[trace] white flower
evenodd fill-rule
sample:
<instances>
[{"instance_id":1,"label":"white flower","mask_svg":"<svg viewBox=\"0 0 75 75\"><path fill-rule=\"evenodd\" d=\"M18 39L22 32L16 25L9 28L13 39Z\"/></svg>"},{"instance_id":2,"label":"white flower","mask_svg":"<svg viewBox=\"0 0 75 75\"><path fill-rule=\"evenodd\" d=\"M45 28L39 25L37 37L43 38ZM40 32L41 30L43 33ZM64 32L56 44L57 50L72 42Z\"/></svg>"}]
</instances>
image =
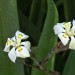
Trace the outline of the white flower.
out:
<instances>
[{"instance_id":1,"label":"white flower","mask_svg":"<svg viewBox=\"0 0 75 75\"><path fill-rule=\"evenodd\" d=\"M59 38L63 44L63 45L67 45L69 42L69 48L71 49L75 49L75 20L71 21L73 22L69 22L57 23L54 27L54 31L56 35L58 35Z\"/></svg>"},{"instance_id":2,"label":"white flower","mask_svg":"<svg viewBox=\"0 0 75 75\"><path fill-rule=\"evenodd\" d=\"M8 52L8 56L12 62L15 62L16 58L19 57L23 58L30 57L30 52L29 54L30 50L30 47L31 45L29 41L26 41L22 42L22 40L24 40L28 38L30 36L23 34L25 33L23 33L19 31L18 30L15 34L15 36L11 38L8 38L7 43L6 41L6 45L4 49L5 52Z\"/></svg>"}]
</instances>

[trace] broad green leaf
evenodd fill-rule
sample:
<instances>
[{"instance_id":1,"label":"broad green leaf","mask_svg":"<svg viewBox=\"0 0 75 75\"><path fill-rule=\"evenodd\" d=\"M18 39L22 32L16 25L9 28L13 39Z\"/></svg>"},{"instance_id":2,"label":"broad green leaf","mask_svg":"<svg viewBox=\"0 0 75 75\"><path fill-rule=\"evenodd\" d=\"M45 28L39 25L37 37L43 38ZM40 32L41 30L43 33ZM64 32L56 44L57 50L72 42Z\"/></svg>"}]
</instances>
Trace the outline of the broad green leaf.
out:
<instances>
[{"instance_id":1,"label":"broad green leaf","mask_svg":"<svg viewBox=\"0 0 75 75\"><path fill-rule=\"evenodd\" d=\"M38 16L39 14L38 15L40 8L39 10L41 3L42 0L32 0L32 3L29 16L29 20L32 22L34 22L32 23L36 25Z\"/></svg>"},{"instance_id":2,"label":"broad green leaf","mask_svg":"<svg viewBox=\"0 0 75 75\"><path fill-rule=\"evenodd\" d=\"M34 23L39 30L40 32L41 30L41 28L43 24L44 18L46 14L46 12L47 8L46 10L47 6L46 8L47 0L33 0L32 3L30 12L29 19L32 23L33 21L33 25Z\"/></svg>"},{"instance_id":3,"label":"broad green leaf","mask_svg":"<svg viewBox=\"0 0 75 75\"><path fill-rule=\"evenodd\" d=\"M64 9L65 15L65 17L66 21L70 21L74 19L75 19L75 0L63 0Z\"/></svg>"},{"instance_id":4,"label":"broad green leaf","mask_svg":"<svg viewBox=\"0 0 75 75\"><path fill-rule=\"evenodd\" d=\"M71 51L69 55L68 59L64 68L64 70L62 75L75 75L75 51Z\"/></svg>"},{"instance_id":5,"label":"broad green leaf","mask_svg":"<svg viewBox=\"0 0 75 75\"><path fill-rule=\"evenodd\" d=\"M47 0L42 0L41 3L41 5L39 9L37 22L37 27L40 31L43 25L44 18L46 14L47 8Z\"/></svg>"},{"instance_id":6,"label":"broad green leaf","mask_svg":"<svg viewBox=\"0 0 75 75\"><path fill-rule=\"evenodd\" d=\"M24 75L23 66L23 64L21 60L19 60L15 63L11 62L9 58L8 57L7 53L6 53L3 51L4 47L5 44L8 37L10 37L11 39L12 35L13 37L17 29L18 30L19 29L18 16L17 11L16 0L0 0L0 75Z\"/></svg>"},{"instance_id":7,"label":"broad green leaf","mask_svg":"<svg viewBox=\"0 0 75 75\"><path fill-rule=\"evenodd\" d=\"M40 60L46 56L50 50L51 49L54 47L57 41L57 39L55 35L54 34L53 27L58 20L58 15L57 10L53 1L54 0L47 0L48 10L47 9L47 14L45 22L42 33L38 46L38 48L35 53L38 59L39 60ZM54 66L55 54L50 60L49 62L45 67L49 69L49 70L53 70ZM32 70L32 75L47 75L49 74L45 74L45 73L35 69Z\"/></svg>"}]
</instances>

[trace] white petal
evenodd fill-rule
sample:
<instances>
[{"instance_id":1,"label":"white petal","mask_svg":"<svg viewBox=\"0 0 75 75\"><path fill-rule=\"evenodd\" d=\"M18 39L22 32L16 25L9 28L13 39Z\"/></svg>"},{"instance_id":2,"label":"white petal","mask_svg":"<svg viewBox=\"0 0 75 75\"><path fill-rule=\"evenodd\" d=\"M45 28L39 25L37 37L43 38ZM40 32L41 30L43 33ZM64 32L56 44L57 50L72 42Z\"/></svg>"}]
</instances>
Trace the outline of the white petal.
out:
<instances>
[{"instance_id":1,"label":"white petal","mask_svg":"<svg viewBox=\"0 0 75 75\"><path fill-rule=\"evenodd\" d=\"M5 52L9 52L11 44L12 44L12 42L10 38L8 38L8 39L5 46L4 50Z\"/></svg>"},{"instance_id":2,"label":"white petal","mask_svg":"<svg viewBox=\"0 0 75 75\"><path fill-rule=\"evenodd\" d=\"M5 46L4 50L2 51L9 52L10 51L10 47Z\"/></svg>"},{"instance_id":3,"label":"white petal","mask_svg":"<svg viewBox=\"0 0 75 75\"><path fill-rule=\"evenodd\" d=\"M72 23L73 25L71 30L75 35L75 20L73 20Z\"/></svg>"},{"instance_id":4,"label":"white petal","mask_svg":"<svg viewBox=\"0 0 75 75\"><path fill-rule=\"evenodd\" d=\"M15 42L16 41L16 37L15 36L11 38L13 42L14 41Z\"/></svg>"},{"instance_id":5,"label":"white petal","mask_svg":"<svg viewBox=\"0 0 75 75\"><path fill-rule=\"evenodd\" d=\"M26 42L21 42L21 45L23 45L29 50L30 50L31 44L29 41L24 41Z\"/></svg>"},{"instance_id":6,"label":"white petal","mask_svg":"<svg viewBox=\"0 0 75 75\"><path fill-rule=\"evenodd\" d=\"M65 45L69 42L69 38L65 33L61 33L59 34L58 35L58 36L63 44L64 45Z\"/></svg>"},{"instance_id":7,"label":"white petal","mask_svg":"<svg viewBox=\"0 0 75 75\"><path fill-rule=\"evenodd\" d=\"M26 57L30 57L30 54L27 48L23 46L20 46L22 50L19 50L17 47L16 52L17 57L26 58Z\"/></svg>"},{"instance_id":8,"label":"white petal","mask_svg":"<svg viewBox=\"0 0 75 75\"><path fill-rule=\"evenodd\" d=\"M58 23L54 26L53 30L54 29L55 34L58 34L66 31L65 30L63 27L64 27L64 23Z\"/></svg>"},{"instance_id":9,"label":"white petal","mask_svg":"<svg viewBox=\"0 0 75 75\"><path fill-rule=\"evenodd\" d=\"M16 57L15 47L14 47L9 51L8 56L9 57L11 61L15 63Z\"/></svg>"},{"instance_id":10,"label":"white petal","mask_svg":"<svg viewBox=\"0 0 75 75\"><path fill-rule=\"evenodd\" d=\"M16 38L21 39L27 39L29 36L19 31L17 31L15 35L16 35Z\"/></svg>"},{"instance_id":11,"label":"white petal","mask_svg":"<svg viewBox=\"0 0 75 75\"><path fill-rule=\"evenodd\" d=\"M73 25L75 25L75 20L72 21Z\"/></svg>"},{"instance_id":12,"label":"white petal","mask_svg":"<svg viewBox=\"0 0 75 75\"><path fill-rule=\"evenodd\" d=\"M75 51L75 39L72 35L71 39L71 43L70 41L69 47L70 49L74 49Z\"/></svg>"}]
</instances>

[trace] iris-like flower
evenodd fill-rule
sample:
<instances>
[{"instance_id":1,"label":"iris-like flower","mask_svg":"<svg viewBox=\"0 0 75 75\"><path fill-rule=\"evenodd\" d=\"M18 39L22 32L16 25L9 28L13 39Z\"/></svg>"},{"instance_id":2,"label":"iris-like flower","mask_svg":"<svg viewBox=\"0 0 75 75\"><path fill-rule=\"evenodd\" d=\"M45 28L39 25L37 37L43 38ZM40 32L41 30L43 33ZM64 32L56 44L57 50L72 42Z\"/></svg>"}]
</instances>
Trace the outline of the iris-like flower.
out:
<instances>
[{"instance_id":1,"label":"iris-like flower","mask_svg":"<svg viewBox=\"0 0 75 75\"><path fill-rule=\"evenodd\" d=\"M22 40L24 40L28 38L29 36L19 31L18 30L15 34L15 36L11 38L8 38L7 43L6 41L6 45L4 49L5 52L8 52L8 57L9 57L11 61L15 63L16 58L19 57L23 58L30 57L30 52L29 54L30 50L30 47L31 45L29 41L26 41L22 42Z\"/></svg>"},{"instance_id":2,"label":"iris-like flower","mask_svg":"<svg viewBox=\"0 0 75 75\"><path fill-rule=\"evenodd\" d=\"M73 22L69 22L57 23L54 27L55 34L58 35L59 38L63 44L63 45L67 45L69 42L69 48L71 49L75 49L75 20L71 21Z\"/></svg>"}]
</instances>

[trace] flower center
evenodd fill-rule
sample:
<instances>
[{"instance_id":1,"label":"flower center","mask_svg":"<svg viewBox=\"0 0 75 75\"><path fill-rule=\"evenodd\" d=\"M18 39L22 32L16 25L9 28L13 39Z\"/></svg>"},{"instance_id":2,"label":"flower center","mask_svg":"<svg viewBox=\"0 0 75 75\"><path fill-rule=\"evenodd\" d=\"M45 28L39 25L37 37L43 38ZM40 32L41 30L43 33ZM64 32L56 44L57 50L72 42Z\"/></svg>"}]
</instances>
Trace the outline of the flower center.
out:
<instances>
[{"instance_id":1,"label":"flower center","mask_svg":"<svg viewBox=\"0 0 75 75\"><path fill-rule=\"evenodd\" d=\"M20 53L22 50L23 50L21 46L18 46L17 49Z\"/></svg>"}]
</instances>

